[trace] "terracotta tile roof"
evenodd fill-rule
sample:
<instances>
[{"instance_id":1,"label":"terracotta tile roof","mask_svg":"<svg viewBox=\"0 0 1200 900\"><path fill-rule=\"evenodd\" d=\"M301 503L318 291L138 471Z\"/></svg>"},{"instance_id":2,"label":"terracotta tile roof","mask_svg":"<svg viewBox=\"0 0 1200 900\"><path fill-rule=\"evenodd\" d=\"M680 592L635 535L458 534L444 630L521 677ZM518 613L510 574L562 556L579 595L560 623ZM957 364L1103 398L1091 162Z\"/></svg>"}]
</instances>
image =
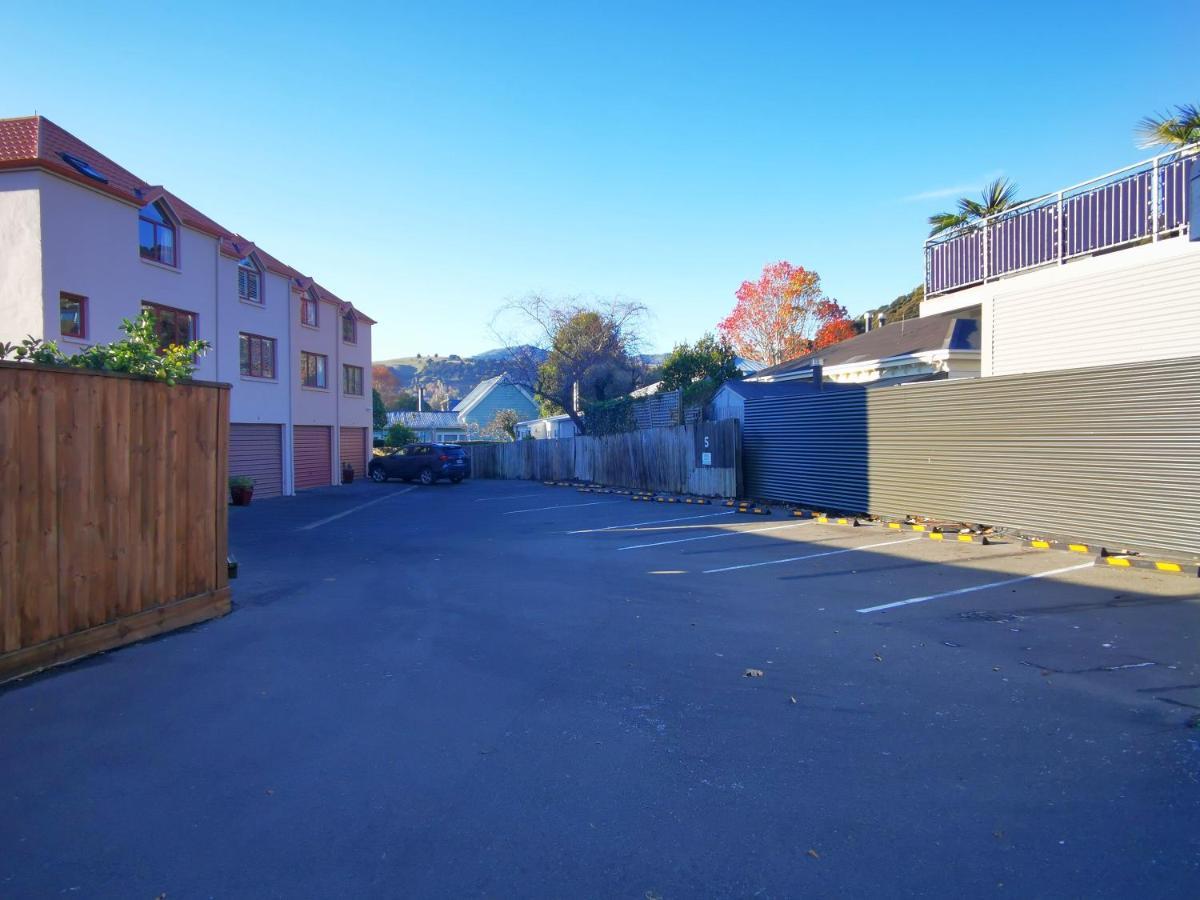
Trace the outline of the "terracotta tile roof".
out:
<instances>
[{"instance_id":1,"label":"terracotta tile roof","mask_svg":"<svg viewBox=\"0 0 1200 900\"><path fill-rule=\"evenodd\" d=\"M31 159L37 157L37 136L38 132L37 119L31 117L0 120L0 162Z\"/></svg>"},{"instance_id":2,"label":"terracotta tile roof","mask_svg":"<svg viewBox=\"0 0 1200 900\"><path fill-rule=\"evenodd\" d=\"M250 240L224 227L176 195L161 186L151 185L43 116L0 119L0 169L40 168L138 206L164 199L184 224L219 239L221 253L239 260L255 250L269 270L289 278L297 291L314 287L319 297L342 307L354 307L297 270L259 248ZM93 178L64 159L65 154L81 160L104 180ZM359 318L371 324L376 322L355 309Z\"/></svg>"}]
</instances>

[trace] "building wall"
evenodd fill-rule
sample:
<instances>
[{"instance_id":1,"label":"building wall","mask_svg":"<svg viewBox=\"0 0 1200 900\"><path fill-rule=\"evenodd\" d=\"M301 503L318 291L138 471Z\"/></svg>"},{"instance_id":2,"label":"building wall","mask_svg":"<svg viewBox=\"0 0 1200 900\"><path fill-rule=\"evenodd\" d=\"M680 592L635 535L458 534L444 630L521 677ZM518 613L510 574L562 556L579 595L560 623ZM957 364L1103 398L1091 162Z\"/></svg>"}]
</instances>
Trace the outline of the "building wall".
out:
<instances>
[{"instance_id":1,"label":"building wall","mask_svg":"<svg viewBox=\"0 0 1200 900\"><path fill-rule=\"evenodd\" d=\"M41 222L39 183L44 176L38 172L0 172L0 341L16 343L30 335L37 337L54 337L57 333L57 324L52 335L46 335L42 305Z\"/></svg>"},{"instance_id":2,"label":"building wall","mask_svg":"<svg viewBox=\"0 0 1200 900\"><path fill-rule=\"evenodd\" d=\"M217 379L234 385L230 402L230 417L232 422L288 424L290 416L290 391L295 363L291 360L289 318L289 283L285 277L269 272L262 273L260 288L264 302L260 305L241 300L238 295L238 261L222 255L218 263L219 321L218 340L219 351ZM241 375L239 340L242 332L276 339L276 374L272 380Z\"/></svg>"},{"instance_id":3,"label":"building wall","mask_svg":"<svg viewBox=\"0 0 1200 900\"><path fill-rule=\"evenodd\" d=\"M143 302L152 302L197 314L197 337L213 342L214 348L198 361L195 378L216 381L219 354L216 294L217 240L185 226L178 226L176 235L179 266L174 268L142 260L138 250L138 208L44 172L41 176L42 253L44 329L68 353L90 344L121 340L120 321L138 316ZM58 298L62 291L87 297L87 335L85 341L58 336Z\"/></svg>"},{"instance_id":4,"label":"building wall","mask_svg":"<svg viewBox=\"0 0 1200 900\"><path fill-rule=\"evenodd\" d=\"M1156 360L1195 355L1200 344L1200 244L1171 239L1028 272L924 301L921 308L922 316L975 305L982 306L982 374L986 376Z\"/></svg>"},{"instance_id":5,"label":"building wall","mask_svg":"<svg viewBox=\"0 0 1200 900\"><path fill-rule=\"evenodd\" d=\"M300 295L292 290L289 307L291 343L290 367L293 425L337 425L338 397L341 387L341 373L338 361L340 341L338 309L335 303L319 302L318 326L314 328L300 323ZM302 386L300 364L301 352L317 353L327 356L327 388L321 389Z\"/></svg>"},{"instance_id":6,"label":"building wall","mask_svg":"<svg viewBox=\"0 0 1200 900\"><path fill-rule=\"evenodd\" d=\"M357 343L351 344L341 340L341 324L339 319L338 326L338 339L340 358L337 375L337 385L340 408L339 413L342 426L366 427L373 427L371 369L371 325L360 318L357 323ZM363 396L354 396L345 394L342 372L343 365L357 366L363 369Z\"/></svg>"},{"instance_id":7,"label":"building wall","mask_svg":"<svg viewBox=\"0 0 1200 900\"><path fill-rule=\"evenodd\" d=\"M537 415L538 407L516 386L501 382L495 386L482 398L478 404L462 417L465 421L477 424L482 427L488 425L494 418L497 412L504 409L512 409L517 412L519 421Z\"/></svg>"}]
</instances>

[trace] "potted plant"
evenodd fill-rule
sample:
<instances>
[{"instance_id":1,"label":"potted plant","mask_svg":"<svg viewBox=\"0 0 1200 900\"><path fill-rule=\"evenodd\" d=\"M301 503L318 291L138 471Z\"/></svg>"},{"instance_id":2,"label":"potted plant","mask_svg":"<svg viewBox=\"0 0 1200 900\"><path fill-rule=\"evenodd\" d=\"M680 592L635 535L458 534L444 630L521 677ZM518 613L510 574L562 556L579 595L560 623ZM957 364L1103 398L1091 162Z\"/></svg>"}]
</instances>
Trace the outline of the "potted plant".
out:
<instances>
[{"instance_id":1,"label":"potted plant","mask_svg":"<svg viewBox=\"0 0 1200 900\"><path fill-rule=\"evenodd\" d=\"M230 495L232 506L248 506L251 502L255 482L250 476L238 475L229 478Z\"/></svg>"},{"instance_id":2,"label":"potted plant","mask_svg":"<svg viewBox=\"0 0 1200 900\"><path fill-rule=\"evenodd\" d=\"M354 468L350 462L346 462L343 464L342 475L342 484L349 484L353 482L354 478Z\"/></svg>"}]
</instances>

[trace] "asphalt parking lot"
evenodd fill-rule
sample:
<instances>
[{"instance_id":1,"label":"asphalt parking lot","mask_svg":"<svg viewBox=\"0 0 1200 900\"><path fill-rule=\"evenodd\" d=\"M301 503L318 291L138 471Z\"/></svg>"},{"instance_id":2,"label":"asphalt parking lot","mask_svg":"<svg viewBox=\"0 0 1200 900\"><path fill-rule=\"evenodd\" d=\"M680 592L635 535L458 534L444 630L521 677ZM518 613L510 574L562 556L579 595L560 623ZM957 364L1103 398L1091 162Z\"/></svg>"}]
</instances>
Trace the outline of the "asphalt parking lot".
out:
<instances>
[{"instance_id":1,"label":"asphalt parking lot","mask_svg":"<svg viewBox=\"0 0 1200 900\"><path fill-rule=\"evenodd\" d=\"M739 514L722 507L648 503L526 482L470 481L460 486L351 485L231 510L231 546L241 565L233 615L0 688L0 897L587 896L591 897L1000 896L1176 897L1192 894L1200 870L1200 584L1186 577L1093 567L1089 556L934 540L917 534Z\"/></svg>"}]
</instances>

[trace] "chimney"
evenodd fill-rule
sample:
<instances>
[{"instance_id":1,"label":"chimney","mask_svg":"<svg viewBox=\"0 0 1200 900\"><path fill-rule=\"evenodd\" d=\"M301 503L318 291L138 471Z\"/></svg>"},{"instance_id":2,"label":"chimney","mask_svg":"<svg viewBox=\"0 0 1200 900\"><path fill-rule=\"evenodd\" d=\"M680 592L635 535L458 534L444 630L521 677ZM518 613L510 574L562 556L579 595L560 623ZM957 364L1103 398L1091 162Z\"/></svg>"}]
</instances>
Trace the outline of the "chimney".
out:
<instances>
[{"instance_id":1,"label":"chimney","mask_svg":"<svg viewBox=\"0 0 1200 900\"><path fill-rule=\"evenodd\" d=\"M823 361L818 358L811 363L811 371L814 387L818 390L822 389L823 379Z\"/></svg>"},{"instance_id":2,"label":"chimney","mask_svg":"<svg viewBox=\"0 0 1200 900\"><path fill-rule=\"evenodd\" d=\"M417 391L417 405L418 403L417 411L422 413L423 409L423 391L422 387L418 384Z\"/></svg>"},{"instance_id":3,"label":"chimney","mask_svg":"<svg viewBox=\"0 0 1200 900\"><path fill-rule=\"evenodd\" d=\"M868 333L871 328L871 312L869 311L865 313L864 320L864 333Z\"/></svg>"},{"instance_id":4,"label":"chimney","mask_svg":"<svg viewBox=\"0 0 1200 900\"><path fill-rule=\"evenodd\" d=\"M884 313L880 312L877 319L877 327L883 327L886 323L886 317Z\"/></svg>"},{"instance_id":5,"label":"chimney","mask_svg":"<svg viewBox=\"0 0 1200 900\"><path fill-rule=\"evenodd\" d=\"M580 388L579 383L577 380L573 386L573 394L572 398L573 410L577 415L580 411Z\"/></svg>"}]
</instances>

